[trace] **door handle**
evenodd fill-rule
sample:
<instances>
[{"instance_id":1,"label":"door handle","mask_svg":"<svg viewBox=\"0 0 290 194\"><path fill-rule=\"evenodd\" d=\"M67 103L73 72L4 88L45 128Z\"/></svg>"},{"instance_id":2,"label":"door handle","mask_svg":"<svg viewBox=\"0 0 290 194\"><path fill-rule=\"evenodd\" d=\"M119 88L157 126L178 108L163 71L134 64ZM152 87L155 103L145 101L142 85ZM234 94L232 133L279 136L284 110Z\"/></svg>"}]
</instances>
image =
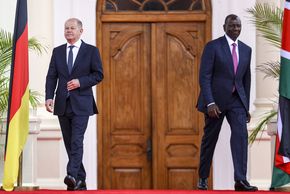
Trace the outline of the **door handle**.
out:
<instances>
[{"instance_id":1,"label":"door handle","mask_svg":"<svg viewBox=\"0 0 290 194\"><path fill-rule=\"evenodd\" d=\"M150 161L152 160L152 142L151 138L148 138L146 144L147 142L146 154L147 152L147 160Z\"/></svg>"}]
</instances>

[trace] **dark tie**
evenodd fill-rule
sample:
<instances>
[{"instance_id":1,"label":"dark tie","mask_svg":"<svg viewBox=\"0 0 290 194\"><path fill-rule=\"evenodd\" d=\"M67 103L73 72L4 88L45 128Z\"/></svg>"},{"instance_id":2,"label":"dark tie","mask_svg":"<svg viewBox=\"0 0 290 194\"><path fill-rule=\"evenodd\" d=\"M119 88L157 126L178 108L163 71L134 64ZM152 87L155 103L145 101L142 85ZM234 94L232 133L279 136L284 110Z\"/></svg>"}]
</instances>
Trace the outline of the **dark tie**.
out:
<instances>
[{"instance_id":1,"label":"dark tie","mask_svg":"<svg viewBox=\"0 0 290 194\"><path fill-rule=\"evenodd\" d=\"M238 59L236 49L237 44L235 43L233 43L232 46L233 46L232 51L232 56L234 68L234 73L236 74L237 69L238 65Z\"/></svg>"},{"instance_id":2,"label":"dark tie","mask_svg":"<svg viewBox=\"0 0 290 194\"><path fill-rule=\"evenodd\" d=\"M74 47L74 45L73 45L69 46L70 51L69 49L68 60L68 67L69 73L70 75L72 70L73 64L73 54L72 50Z\"/></svg>"}]
</instances>

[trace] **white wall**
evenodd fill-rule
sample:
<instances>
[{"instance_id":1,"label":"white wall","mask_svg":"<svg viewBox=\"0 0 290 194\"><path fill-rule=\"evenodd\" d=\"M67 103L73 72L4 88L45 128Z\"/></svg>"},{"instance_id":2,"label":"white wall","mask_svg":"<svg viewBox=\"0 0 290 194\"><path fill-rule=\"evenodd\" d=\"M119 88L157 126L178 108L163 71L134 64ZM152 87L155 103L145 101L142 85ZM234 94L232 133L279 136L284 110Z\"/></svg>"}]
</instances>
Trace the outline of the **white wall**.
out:
<instances>
[{"instance_id":1,"label":"white wall","mask_svg":"<svg viewBox=\"0 0 290 194\"><path fill-rule=\"evenodd\" d=\"M14 23L15 10L16 4L16 0L0 0L0 28L11 32L12 33L13 33Z\"/></svg>"}]
</instances>

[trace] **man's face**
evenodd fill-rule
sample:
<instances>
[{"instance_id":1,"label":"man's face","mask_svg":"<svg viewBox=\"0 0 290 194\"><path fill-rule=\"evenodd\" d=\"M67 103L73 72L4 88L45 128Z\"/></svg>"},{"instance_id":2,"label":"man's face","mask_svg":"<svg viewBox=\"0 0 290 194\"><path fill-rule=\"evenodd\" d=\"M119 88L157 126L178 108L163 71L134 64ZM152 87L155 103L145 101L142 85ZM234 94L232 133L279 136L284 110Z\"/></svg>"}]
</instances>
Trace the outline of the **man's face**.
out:
<instances>
[{"instance_id":1,"label":"man's face","mask_svg":"<svg viewBox=\"0 0 290 194\"><path fill-rule=\"evenodd\" d=\"M227 35L233 40L236 41L236 40L240 34L241 30L241 22L239 18L238 17L234 19L233 18L229 18L227 19L225 24L224 25L224 30Z\"/></svg>"},{"instance_id":2,"label":"man's face","mask_svg":"<svg viewBox=\"0 0 290 194\"><path fill-rule=\"evenodd\" d=\"M76 20L67 20L65 24L64 35L67 41L71 44L73 44L79 40L81 35L83 31L83 29L79 26L78 25Z\"/></svg>"}]
</instances>

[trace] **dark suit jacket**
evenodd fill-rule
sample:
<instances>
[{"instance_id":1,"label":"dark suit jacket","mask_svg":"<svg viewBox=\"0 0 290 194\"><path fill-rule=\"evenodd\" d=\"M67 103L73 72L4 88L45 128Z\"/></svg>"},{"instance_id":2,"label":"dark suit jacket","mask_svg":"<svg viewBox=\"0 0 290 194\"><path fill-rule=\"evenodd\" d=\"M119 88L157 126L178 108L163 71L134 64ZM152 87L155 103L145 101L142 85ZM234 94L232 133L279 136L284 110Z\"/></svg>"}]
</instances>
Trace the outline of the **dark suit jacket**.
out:
<instances>
[{"instance_id":1,"label":"dark suit jacket","mask_svg":"<svg viewBox=\"0 0 290 194\"><path fill-rule=\"evenodd\" d=\"M67 96L67 82L73 79L79 79L80 87L76 89L69 92L70 100L73 112L77 115L92 115L98 112L95 101L93 95L92 87L100 82L103 78L103 74L102 65L98 48L97 48L82 41L82 43L77 56L75 60L71 74L69 74L66 57L66 48L67 44L64 44L55 48L54 48L51 59L48 72L46 78L46 89L45 87L46 95L45 99L53 99L55 94L54 111L54 115L63 115L65 111L66 102Z\"/></svg>"},{"instance_id":2,"label":"dark suit jacket","mask_svg":"<svg viewBox=\"0 0 290 194\"><path fill-rule=\"evenodd\" d=\"M239 62L237 72L235 76L232 57L230 49L227 41L225 35L208 43L207 44L204 49L201 60L199 79L200 87L200 94L197 105L198 110L202 112L206 112L208 104L214 102L216 103L221 111L225 110L225 109L231 98L234 84L246 111L249 111L250 85L251 81L250 63L251 61L251 48L239 40L238 44L239 56Z\"/></svg>"}]
</instances>

